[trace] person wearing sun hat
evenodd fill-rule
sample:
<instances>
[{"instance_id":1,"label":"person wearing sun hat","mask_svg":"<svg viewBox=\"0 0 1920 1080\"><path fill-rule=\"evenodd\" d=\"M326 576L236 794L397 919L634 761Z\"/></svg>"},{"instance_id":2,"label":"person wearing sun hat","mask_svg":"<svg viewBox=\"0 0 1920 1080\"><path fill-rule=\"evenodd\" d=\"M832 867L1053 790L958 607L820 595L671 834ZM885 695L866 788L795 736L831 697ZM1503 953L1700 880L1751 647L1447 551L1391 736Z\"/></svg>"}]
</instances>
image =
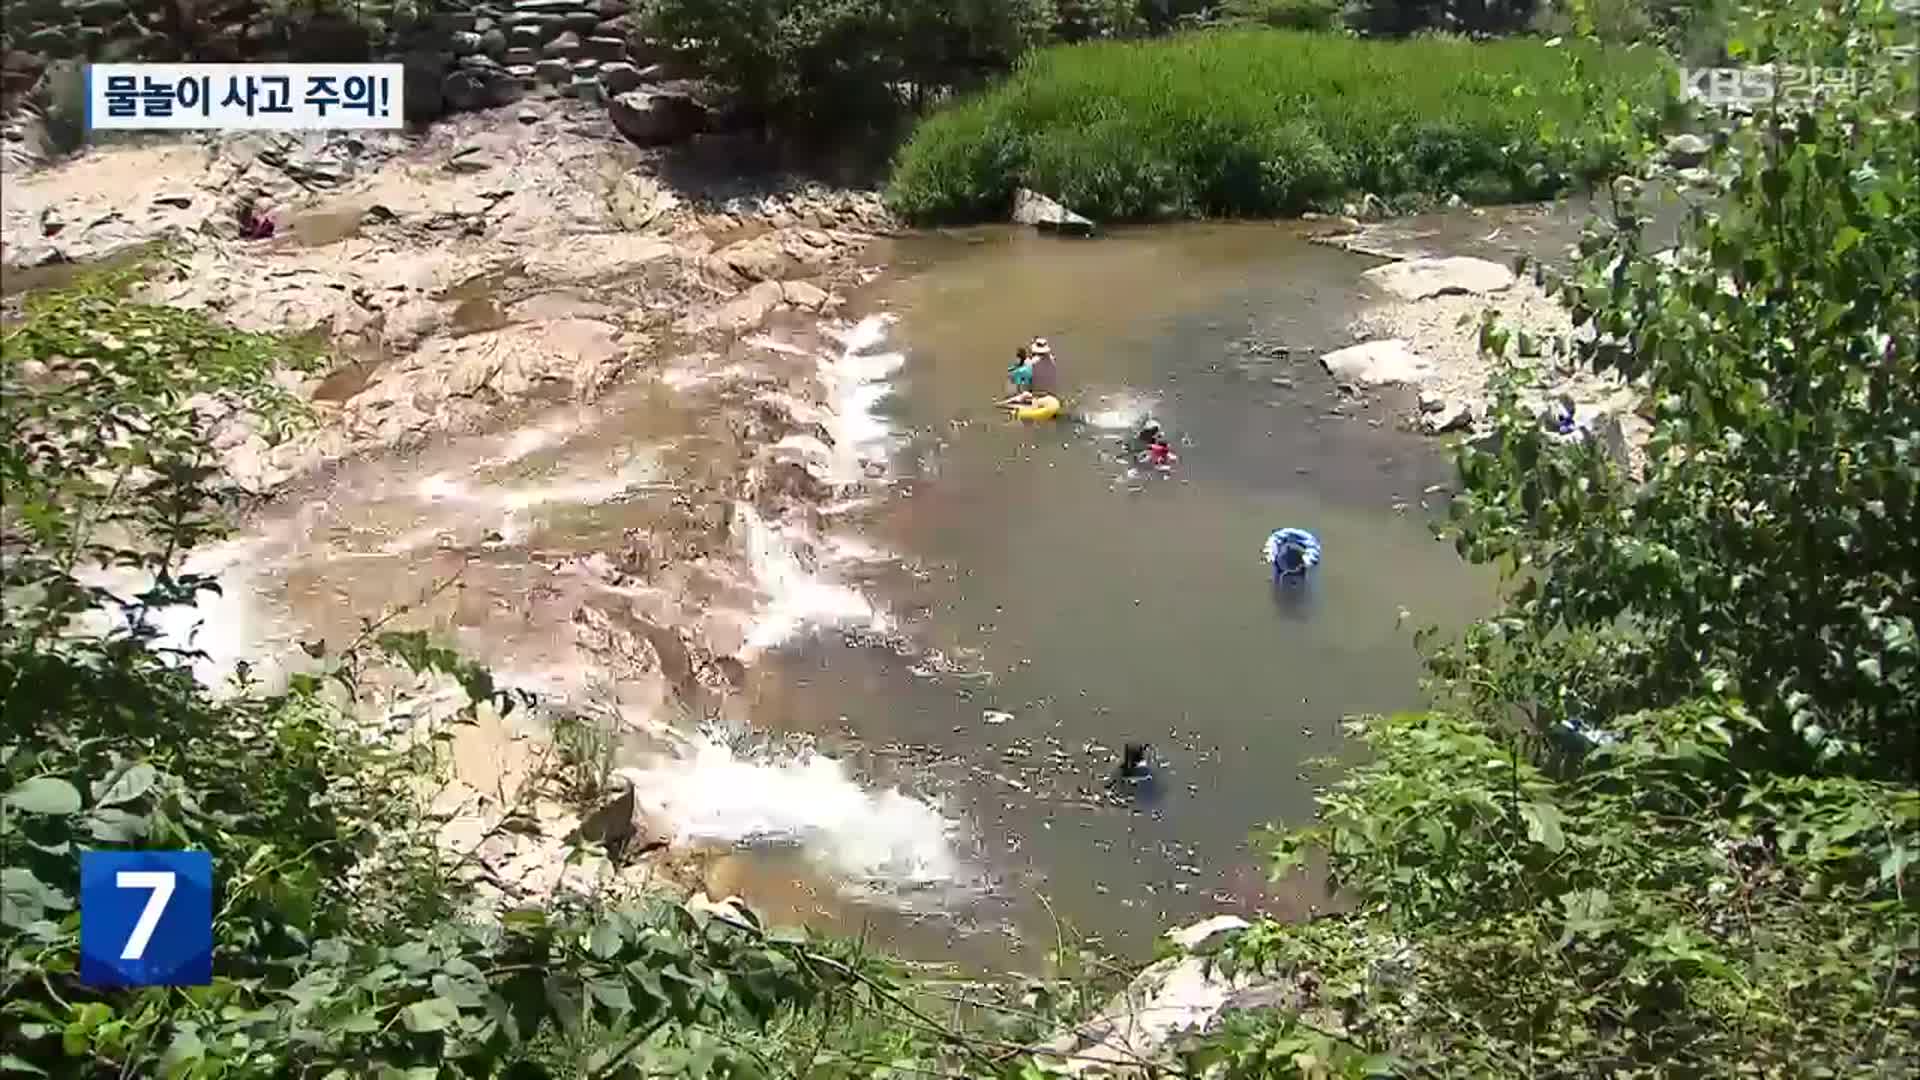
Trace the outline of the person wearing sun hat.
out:
<instances>
[{"instance_id":1,"label":"person wearing sun hat","mask_svg":"<svg viewBox=\"0 0 1920 1080\"><path fill-rule=\"evenodd\" d=\"M1031 372L1030 390L1037 395L1058 394L1058 376L1054 356L1046 337L1035 337L1028 347L1029 358L1028 362Z\"/></svg>"}]
</instances>

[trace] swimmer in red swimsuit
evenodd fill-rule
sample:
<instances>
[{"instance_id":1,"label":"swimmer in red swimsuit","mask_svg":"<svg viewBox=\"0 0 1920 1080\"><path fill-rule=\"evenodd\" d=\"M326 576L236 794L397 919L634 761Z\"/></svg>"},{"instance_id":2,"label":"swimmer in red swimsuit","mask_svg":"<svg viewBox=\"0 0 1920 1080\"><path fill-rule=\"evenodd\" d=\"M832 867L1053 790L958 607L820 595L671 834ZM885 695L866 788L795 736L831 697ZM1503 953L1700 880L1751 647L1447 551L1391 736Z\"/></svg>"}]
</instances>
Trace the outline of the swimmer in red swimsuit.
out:
<instances>
[{"instance_id":1,"label":"swimmer in red swimsuit","mask_svg":"<svg viewBox=\"0 0 1920 1080\"><path fill-rule=\"evenodd\" d=\"M1164 434L1156 434L1146 450L1145 459L1146 463L1158 468L1166 468L1173 462L1178 460Z\"/></svg>"}]
</instances>

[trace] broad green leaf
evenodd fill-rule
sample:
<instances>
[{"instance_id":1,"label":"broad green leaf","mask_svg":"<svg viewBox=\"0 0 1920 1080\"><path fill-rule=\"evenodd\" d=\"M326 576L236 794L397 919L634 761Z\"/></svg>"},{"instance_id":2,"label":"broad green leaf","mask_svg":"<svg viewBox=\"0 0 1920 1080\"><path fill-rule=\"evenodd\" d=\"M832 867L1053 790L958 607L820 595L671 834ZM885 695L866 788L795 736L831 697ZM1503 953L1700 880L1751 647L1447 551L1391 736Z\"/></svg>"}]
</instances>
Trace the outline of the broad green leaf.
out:
<instances>
[{"instance_id":1,"label":"broad green leaf","mask_svg":"<svg viewBox=\"0 0 1920 1080\"><path fill-rule=\"evenodd\" d=\"M48 815L68 815L78 812L83 805L80 793L71 783L57 777L41 776L25 781L10 791L5 798L6 803L15 809L25 813Z\"/></svg>"},{"instance_id":2,"label":"broad green leaf","mask_svg":"<svg viewBox=\"0 0 1920 1080\"><path fill-rule=\"evenodd\" d=\"M93 839L105 843L134 844L145 838L149 830L149 821L146 817L128 812L115 807L98 808L87 817L88 830Z\"/></svg>"},{"instance_id":3,"label":"broad green leaf","mask_svg":"<svg viewBox=\"0 0 1920 1080\"><path fill-rule=\"evenodd\" d=\"M92 785L95 807L111 807L139 798L152 788L157 778L157 772L154 767L144 762L136 762Z\"/></svg>"},{"instance_id":4,"label":"broad green leaf","mask_svg":"<svg viewBox=\"0 0 1920 1080\"><path fill-rule=\"evenodd\" d=\"M611 918L603 918L594 925L590 938L589 947L593 955L602 959L607 959L617 954L624 943L624 939L620 929Z\"/></svg>"},{"instance_id":5,"label":"broad green leaf","mask_svg":"<svg viewBox=\"0 0 1920 1080\"><path fill-rule=\"evenodd\" d=\"M1563 813L1554 805L1542 802L1521 804L1520 813L1525 821L1529 840L1540 844L1556 854L1564 850L1566 844L1562 828L1565 818Z\"/></svg>"},{"instance_id":6,"label":"broad green leaf","mask_svg":"<svg viewBox=\"0 0 1920 1080\"><path fill-rule=\"evenodd\" d=\"M203 1060L206 1054L206 1047L198 1034L188 1029L176 1033L162 1055L159 1063L162 1076L170 1078L181 1075Z\"/></svg>"},{"instance_id":7,"label":"broad green leaf","mask_svg":"<svg viewBox=\"0 0 1920 1080\"><path fill-rule=\"evenodd\" d=\"M587 982L587 990L595 1000L608 1008L617 1012L630 1011L634 1006L625 983L611 979L594 979Z\"/></svg>"},{"instance_id":8,"label":"broad green leaf","mask_svg":"<svg viewBox=\"0 0 1920 1080\"><path fill-rule=\"evenodd\" d=\"M455 1003L445 998L435 997L410 1004L403 1009L401 1017L402 1023L408 1030L417 1033L441 1031L459 1019L459 1009Z\"/></svg>"},{"instance_id":9,"label":"broad green leaf","mask_svg":"<svg viewBox=\"0 0 1920 1080\"><path fill-rule=\"evenodd\" d=\"M44 1070L12 1054L0 1054L0 1071L7 1071L20 1074L39 1076L45 1076L49 1075Z\"/></svg>"}]
</instances>

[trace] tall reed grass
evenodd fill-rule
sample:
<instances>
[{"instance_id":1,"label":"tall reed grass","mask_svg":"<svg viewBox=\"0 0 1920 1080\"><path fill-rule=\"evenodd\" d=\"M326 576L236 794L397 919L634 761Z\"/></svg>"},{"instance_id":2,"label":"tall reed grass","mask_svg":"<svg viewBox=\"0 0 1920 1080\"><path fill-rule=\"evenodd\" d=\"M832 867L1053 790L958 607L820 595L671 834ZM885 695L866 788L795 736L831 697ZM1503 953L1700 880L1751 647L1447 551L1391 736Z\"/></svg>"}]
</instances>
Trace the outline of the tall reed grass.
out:
<instances>
[{"instance_id":1,"label":"tall reed grass","mask_svg":"<svg viewBox=\"0 0 1920 1080\"><path fill-rule=\"evenodd\" d=\"M945 108L924 120L896 158L889 192L896 211L922 223L980 220L1004 214L1015 186L1033 187L1101 220L1292 215L1361 191L1387 197L1449 193L1480 201L1542 197L1617 165L1623 147L1607 134L1607 121L1621 106L1657 103L1667 85L1657 52L1514 39L1483 43L1436 37L1384 42L1289 30L1208 31L1146 42L1107 42L1057 47L1031 54L1004 83Z\"/></svg>"}]
</instances>

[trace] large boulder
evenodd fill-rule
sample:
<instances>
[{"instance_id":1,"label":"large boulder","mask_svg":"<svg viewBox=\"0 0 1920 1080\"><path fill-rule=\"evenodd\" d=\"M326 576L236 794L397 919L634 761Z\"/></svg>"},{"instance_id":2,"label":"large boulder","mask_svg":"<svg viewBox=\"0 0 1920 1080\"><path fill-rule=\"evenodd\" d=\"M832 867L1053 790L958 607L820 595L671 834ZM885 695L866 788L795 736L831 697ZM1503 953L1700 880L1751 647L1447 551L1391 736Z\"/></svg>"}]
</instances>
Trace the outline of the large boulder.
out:
<instances>
[{"instance_id":1,"label":"large boulder","mask_svg":"<svg viewBox=\"0 0 1920 1080\"><path fill-rule=\"evenodd\" d=\"M661 146L679 142L707 129L710 122L709 110L687 92L667 89L630 90L614 96L608 105L610 119L617 130L634 143L644 146Z\"/></svg>"},{"instance_id":2,"label":"large boulder","mask_svg":"<svg viewBox=\"0 0 1920 1080\"><path fill-rule=\"evenodd\" d=\"M1320 360L1331 376L1338 382L1369 386L1393 384L1416 385L1429 373L1428 365L1411 351L1406 341L1399 339L1384 339L1355 345L1323 355Z\"/></svg>"},{"instance_id":3,"label":"large boulder","mask_svg":"<svg viewBox=\"0 0 1920 1080\"><path fill-rule=\"evenodd\" d=\"M1246 922L1234 916L1220 916L1169 935L1181 951L1146 968L1094 1015L1041 1046L1039 1058L1050 1075L1138 1080L1165 1074L1173 1059L1173 1047L1183 1036L1215 1030L1234 1012L1305 1005L1304 997L1291 981L1245 970L1229 973L1216 965L1210 957L1248 927Z\"/></svg>"},{"instance_id":4,"label":"large boulder","mask_svg":"<svg viewBox=\"0 0 1920 1080\"><path fill-rule=\"evenodd\" d=\"M1414 302L1437 296L1464 294L1481 294L1503 291L1515 284L1514 274L1508 267L1488 260L1469 257L1445 257L1409 259L1374 268L1363 274L1363 278L1403 301Z\"/></svg>"},{"instance_id":5,"label":"large boulder","mask_svg":"<svg viewBox=\"0 0 1920 1080\"><path fill-rule=\"evenodd\" d=\"M1668 140L1665 146L1666 155L1672 164L1680 168L1689 168L1700 165L1706 158L1712 149L1712 142L1701 135L1690 133L1683 133L1674 136Z\"/></svg>"},{"instance_id":6,"label":"large boulder","mask_svg":"<svg viewBox=\"0 0 1920 1080\"><path fill-rule=\"evenodd\" d=\"M1042 231L1057 232L1072 235L1090 235L1094 230L1094 222L1068 209L1055 200L1025 188L1015 191L1011 220L1016 224L1030 225Z\"/></svg>"}]
</instances>

